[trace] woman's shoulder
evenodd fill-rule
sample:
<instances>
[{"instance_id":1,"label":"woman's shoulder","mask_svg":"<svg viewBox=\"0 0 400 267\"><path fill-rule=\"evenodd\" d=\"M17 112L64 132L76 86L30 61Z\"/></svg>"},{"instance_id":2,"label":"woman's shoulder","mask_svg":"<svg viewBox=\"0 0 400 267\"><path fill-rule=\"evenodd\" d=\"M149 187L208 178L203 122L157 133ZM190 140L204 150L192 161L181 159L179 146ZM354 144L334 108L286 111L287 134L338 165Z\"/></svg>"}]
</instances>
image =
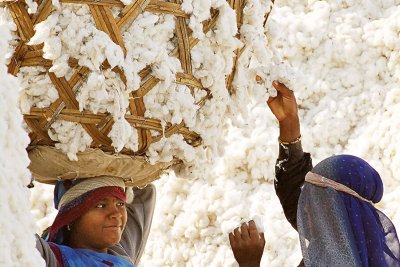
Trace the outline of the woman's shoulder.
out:
<instances>
[{"instance_id":1,"label":"woman's shoulder","mask_svg":"<svg viewBox=\"0 0 400 267\"><path fill-rule=\"evenodd\" d=\"M42 238L38 235L36 233L36 247L39 252L46 263L46 267L57 267L57 259L53 251L48 243Z\"/></svg>"}]
</instances>

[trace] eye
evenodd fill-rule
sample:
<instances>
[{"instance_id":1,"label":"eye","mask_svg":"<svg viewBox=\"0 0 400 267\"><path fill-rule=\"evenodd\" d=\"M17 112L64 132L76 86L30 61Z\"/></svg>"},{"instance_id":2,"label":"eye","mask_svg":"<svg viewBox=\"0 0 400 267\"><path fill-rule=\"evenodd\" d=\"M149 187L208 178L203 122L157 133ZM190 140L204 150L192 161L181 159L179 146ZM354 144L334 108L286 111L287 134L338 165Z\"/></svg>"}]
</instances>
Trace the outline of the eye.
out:
<instances>
[{"instance_id":1,"label":"eye","mask_svg":"<svg viewBox=\"0 0 400 267\"><path fill-rule=\"evenodd\" d=\"M122 201L117 203L117 207L124 207L125 206L125 202Z\"/></svg>"},{"instance_id":2,"label":"eye","mask_svg":"<svg viewBox=\"0 0 400 267\"><path fill-rule=\"evenodd\" d=\"M99 203L94 207L97 208L105 208L106 206L106 204L104 203Z\"/></svg>"}]
</instances>

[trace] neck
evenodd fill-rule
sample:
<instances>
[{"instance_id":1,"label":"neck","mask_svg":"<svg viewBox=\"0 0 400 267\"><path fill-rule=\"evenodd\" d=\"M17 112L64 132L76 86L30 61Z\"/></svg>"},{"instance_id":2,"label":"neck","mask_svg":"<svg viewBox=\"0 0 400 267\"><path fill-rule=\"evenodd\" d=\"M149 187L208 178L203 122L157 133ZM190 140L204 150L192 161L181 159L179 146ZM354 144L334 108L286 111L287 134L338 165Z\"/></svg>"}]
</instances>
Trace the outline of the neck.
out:
<instances>
[{"instance_id":1,"label":"neck","mask_svg":"<svg viewBox=\"0 0 400 267\"><path fill-rule=\"evenodd\" d=\"M82 243L80 238L73 234L73 232L71 232L71 234L67 243L68 246L75 249L87 249L95 251L101 253L107 253L107 248L98 248L89 246Z\"/></svg>"}]
</instances>

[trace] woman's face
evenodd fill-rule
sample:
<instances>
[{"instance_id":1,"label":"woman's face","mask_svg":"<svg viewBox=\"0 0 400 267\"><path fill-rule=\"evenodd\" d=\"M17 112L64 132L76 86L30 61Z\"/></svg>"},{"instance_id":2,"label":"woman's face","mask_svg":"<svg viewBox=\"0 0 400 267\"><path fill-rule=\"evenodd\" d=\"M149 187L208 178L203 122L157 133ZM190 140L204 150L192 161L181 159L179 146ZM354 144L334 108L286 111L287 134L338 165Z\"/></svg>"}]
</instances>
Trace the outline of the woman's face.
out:
<instances>
[{"instance_id":1,"label":"woman's face","mask_svg":"<svg viewBox=\"0 0 400 267\"><path fill-rule=\"evenodd\" d=\"M122 233L125 227L127 219L127 214L125 204L125 202L113 196L107 197L100 201L80 218L71 225L71 232L69 241L69 245L74 248L80 248L89 249L100 252L107 252L107 248L118 243L120 241Z\"/></svg>"}]
</instances>

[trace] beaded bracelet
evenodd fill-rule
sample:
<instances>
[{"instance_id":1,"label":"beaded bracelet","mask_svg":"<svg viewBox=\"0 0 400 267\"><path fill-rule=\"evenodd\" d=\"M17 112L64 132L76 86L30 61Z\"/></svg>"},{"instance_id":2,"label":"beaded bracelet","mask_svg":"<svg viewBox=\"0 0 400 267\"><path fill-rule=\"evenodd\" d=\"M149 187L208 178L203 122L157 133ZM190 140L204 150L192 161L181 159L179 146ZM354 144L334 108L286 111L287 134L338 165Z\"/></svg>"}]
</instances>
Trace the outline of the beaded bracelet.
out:
<instances>
[{"instance_id":1,"label":"beaded bracelet","mask_svg":"<svg viewBox=\"0 0 400 267\"><path fill-rule=\"evenodd\" d=\"M283 145L292 145L300 142L301 140L301 135L293 141L289 142L285 142L281 140L278 138L278 142Z\"/></svg>"}]
</instances>

